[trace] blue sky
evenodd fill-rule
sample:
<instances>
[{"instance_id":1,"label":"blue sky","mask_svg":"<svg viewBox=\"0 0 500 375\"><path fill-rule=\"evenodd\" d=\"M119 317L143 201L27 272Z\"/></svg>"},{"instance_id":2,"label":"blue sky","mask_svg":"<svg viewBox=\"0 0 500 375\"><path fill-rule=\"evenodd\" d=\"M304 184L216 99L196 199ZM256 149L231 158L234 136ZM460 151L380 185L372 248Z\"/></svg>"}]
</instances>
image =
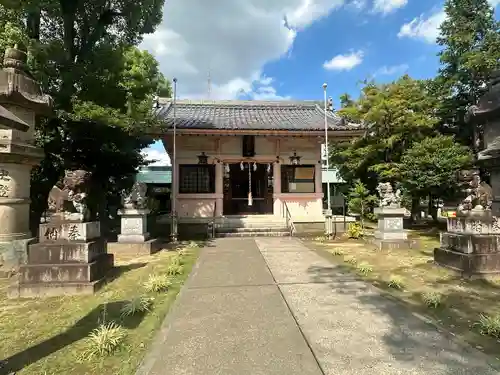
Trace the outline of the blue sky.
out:
<instances>
[{"instance_id":1,"label":"blue sky","mask_svg":"<svg viewBox=\"0 0 500 375\"><path fill-rule=\"evenodd\" d=\"M409 22L417 16L436 7L436 1L427 0L411 1L404 8L384 16L377 14L365 14L357 10L334 12L324 19L317 22L296 37L291 56L268 64L264 68L264 74L275 77L276 81L281 83L278 88L278 94L298 99L320 99L323 94L322 86L323 81L328 83L328 94L336 100L344 91L356 97L359 93L362 79L374 77L378 81L391 81L405 72L416 78L428 78L434 76L438 67L438 59L435 54L439 51L439 47L419 39L399 38L398 33L402 24ZM361 51L361 63L348 70L328 70L323 67L323 63L335 56L352 53Z\"/></svg>"},{"instance_id":2,"label":"blue sky","mask_svg":"<svg viewBox=\"0 0 500 375\"><path fill-rule=\"evenodd\" d=\"M251 0L228 2L224 0L211 0L210 4L205 0L170 0L165 3L163 21L154 34L147 35L141 47L151 52L158 59L162 72L169 78L178 77L178 98L280 100L286 99L315 100L323 98L322 83L328 83L328 94L337 103L340 95L346 91L354 97L359 95L362 79L373 78L379 82L391 81L405 73L415 78L429 78L434 76L439 66L437 54L439 49L435 42L439 24L445 19L442 1L416 0ZM161 144L155 144L146 151L151 159L168 162ZM489 0L490 4L497 6L500 0ZM210 91L208 80L210 74Z\"/></svg>"}]
</instances>

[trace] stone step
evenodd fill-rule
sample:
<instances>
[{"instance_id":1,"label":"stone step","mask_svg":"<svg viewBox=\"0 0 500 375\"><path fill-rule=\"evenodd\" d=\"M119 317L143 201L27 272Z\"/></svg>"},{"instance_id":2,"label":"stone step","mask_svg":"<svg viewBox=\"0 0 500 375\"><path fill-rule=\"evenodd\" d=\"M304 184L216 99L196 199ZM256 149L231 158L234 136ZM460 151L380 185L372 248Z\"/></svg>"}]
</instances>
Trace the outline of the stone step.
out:
<instances>
[{"instance_id":1,"label":"stone step","mask_svg":"<svg viewBox=\"0 0 500 375\"><path fill-rule=\"evenodd\" d=\"M22 298L45 297L50 297L70 295L92 295L102 287L105 283L106 279L104 277L98 280L90 282L62 282L40 283L27 283L19 284L21 283L12 284L8 289L8 298Z\"/></svg>"},{"instance_id":2,"label":"stone step","mask_svg":"<svg viewBox=\"0 0 500 375\"><path fill-rule=\"evenodd\" d=\"M273 223L257 224L235 223L234 224L218 225L215 226L216 229L223 228L221 229L232 228L251 228L249 229L257 228L255 229L264 228L286 228L286 224L282 223Z\"/></svg>"},{"instance_id":3,"label":"stone step","mask_svg":"<svg viewBox=\"0 0 500 375\"><path fill-rule=\"evenodd\" d=\"M258 223L275 222L286 222L286 219L279 217L271 216L268 216L264 217L249 217L233 218L235 217L218 219L215 221L219 223L234 222Z\"/></svg>"},{"instance_id":4,"label":"stone step","mask_svg":"<svg viewBox=\"0 0 500 375\"><path fill-rule=\"evenodd\" d=\"M492 253L465 253L445 248L434 248L434 261L439 265L453 270L459 273L461 273L462 277L473 277L476 275L500 274L500 253L496 252Z\"/></svg>"},{"instance_id":5,"label":"stone step","mask_svg":"<svg viewBox=\"0 0 500 375\"><path fill-rule=\"evenodd\" d=\"M229 220L215 221L216 226L217 225L238 224L251 224L255 225L274 224L286 224L286 220L276 219L278 220L271 220L267 219L269 220Z\"/></svg>"},{"instance_id":6,"label":"stone step","mask_svg":"<svg viewBox=\"0 0 500 375\"><path fill-rule=\"evenodd\" d=\"M281 237L290 236L290 232L288 231L270 231L264 232L256 231L252 231L250 232L222 232L216 233L216 237L220 238L233 237Z\"/></svg>"},{"instance_id":7,"label":"stone step","mask_svg":"<svg viewBox=\"0 0 500 375\"><path fill-rule=\"evenodd\" d=\"M243 220L245 219L240 220L236 220L232 219L233 220L227 220L215 221L216 224L222 224L220 225L226 224L241 223L256 224L275 223L286 223L286 220L276 219L278 220Z\"/></svg>"},{"instance_id":8,"label":"stone step","mask_svg":"<svg viewBox=\"0 0 500 375\"><path fill-rule=\"evenodd\" d=\"M31 244L28 249L28 264L34 265L43 264L50 264L83 263L91 263L95 258L101 254L106 253L106 245L104 240L100 239L99 240L87 242L80 241L70 242L64 240Z\"/></svg>"},{"instance_id":9,"label":"stone step","mask_svg":"<svg viewBox=\"0 0 500 375\"><path fill-rule=\"evenodd\" d=\"M216 228L216 233L249 233L270 232L288 232L287 228L283 226L281 226L274 228L270 227L266 228L260 227L250 228L246 227L230 228Z\"/></svg>"},{"instance_id":10,"label":"stone step","mask_svg":"<svg viewBox=\"0 0 500 375\"><path fill-rule=\"evenodd\" d=\"M239 219L253 219L257 220L262 219L281 219L282 217L271 214L257 214L253 215L227 215L220 218L224 220Z\"/></svg>"},{"instance_id":11,"label":"stone step","mask_svg":"<svg viewBox=\"0 0 500 375\"><path fill-rule=\"evenodd\" d=\"M21 266L19 272L19 284L41 284L59 282L65 282L88 283L102 278L113 266L113 254L101 254L90 263L69 263L47 264L29 264Z\"/></svg>"}]
</instances>

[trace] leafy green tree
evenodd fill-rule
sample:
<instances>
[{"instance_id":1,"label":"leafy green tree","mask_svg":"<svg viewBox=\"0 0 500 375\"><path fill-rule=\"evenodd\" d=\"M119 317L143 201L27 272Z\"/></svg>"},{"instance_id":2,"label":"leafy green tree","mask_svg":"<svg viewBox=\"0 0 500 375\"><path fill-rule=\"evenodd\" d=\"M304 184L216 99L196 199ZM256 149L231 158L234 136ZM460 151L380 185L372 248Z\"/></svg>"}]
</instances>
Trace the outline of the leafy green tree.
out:
<instances>
[{"instance_id":1,"label":"leafy green tree","mask_svg":"<svg viewBox=\"0 0 500 375\"><path fill-rule=\"evenodd\" d=\"M470 166L473 160L472 154L469 148L458 143L451 136L437 135L439 136L426 138L419 142L414 143L413 146L404 153L399 164L399 168L401 177L401 185L405 191L409 193L416 203L422 198L429 197L429 202L432 202L432 197L449 198L454 197L458 191L457 176L458 171ZM412 207L412 212L416 210L416 207Z\"/></svg>"},{"instance_id":2,"label":"leafy green tree","mask_svg":"<svg viewBox=\"0 0 500 375\"><path fill-rule=\"evenodd\" d=\"M487 0L447 0L444 7L447 18L442 24L440 30L440 35L437 40L443 48L439 54L441 65L434 87L435 93L440 99L440 104L437 108L442 130L456 132L457 140L469 146L474 147L480 137L480 132L475 134L473 127L465 123L465 116L468 106L476 103L479 97L484 93L486 84L492 71L500 67L500 26L494 16L494 10Z\"/></svg>"},{"instance_id":3,"label":"leafy green tree","mask_svg":"<svg viewBox=\"0 0 500 375\"><path fill-rule=\"evenodd\" d=\"M0 19L4 26L0 31L0 46L9 46L16 42L28 46L31 71L42 86L43 90L54 98L56 115L52 118L39 121L36 128L36 143L45 150L46 156L40 167L34 169L32 176L32 196L33 226L45 209L47 194L66 168L83 168L93 172L93 182L102 194L93 198L95 211L104 221L108 216L106 210L111 201L118 199L120 191L130 186L136 170L143 162L140 150L152 142L145 134L158 125L152 110L153 98L156 93L168 96L171 87L159 71L157 62L149 53L140 51L135 47L141 40L144 33L152 32L161 19L163 0L148 0L140 2L128 0L4 0L0 6L0 15L15 15L15 18Z\"/></svg>"},{"instance_id":4,"label":"leafy green tree","mask_svg":"<svg viewBox=\"0 0 500 375\"><path fill-rule=\"evenodd\" d=\"M362 121L360 112L356 106L357 104L348 93L345 93L340 96L340 108L342 117L351 122L358 122Z\"/></svg>"},{"instance_id":5,"label":"leafy green tree","mask_svg":"<svg viewBox=\"0 0 500 375\"><path fill-rule=\"evenodd\" d=\"M374 204L377 200L376 195L371 194L370 190L359 180L356 180L353 185L348 194L348 206L349 212L361 215L360 216L360 221L362 229L364 229L364 220L372 210Z\"/></svg>"},{"instance_id":6,"label":"leafy green tree","mask_svg":"<svg viewBox=\"0 0 500 375\"><path fill-rule=\"evenodd\" d=\"M29 41L23 25L20 21L20 12L5 7L0 5L0 56L3 57L3 53L6 48L14 46L14 44L18 43L22 43L26 45Z\"/></svg>"},{"instance_id":7,"label":"leafy green tree","mask_svg":"<svg viewBox=\"0 0 500 375\"><path fill-rule=\"evenodd\" d=\"M352 98L348 93L345 93L340 96L340 107L343 108L350 107L354 105L354 101Z\"/></svg>"},{"instance_id":8,"label":"leafy green tree","mask_svg":"<svg viewBox=\"0 0 500 375\"><path fill-rule=\"evenodd\" d=\"M139 44L144 34L152 32L161 21L164 0L153 0L138 1L130 0L4 0L3 4L8 11L18 12L25 27L25 33L32 42L32 52L36 52L36 62L51 68L58 73L57 79L52 78L50 84L56 86L58 90L49 90L59 97L55 101L66 110L70 107L73 96L85 80L90 78L100 71L91 69L112 64L116 54L121 48Z\"/></svg>"},{"instance_id":9,"label":"leafy green tree","mask_svg":"<svg viewBox=\"0 0 500 375\"><path fill-rule=\"evenodd\" d=\"M366 84L359 99L349 107L342 108L338 113L365 124L368 127L364 136L349 142L332 146L332 165L338 165L341 176L349 183L353 183L356 179L360 179L372 192L380 180L395 182L400 178L398 164L404 152L414 143L433 133L438 120L434 115L435 100L429 93L427 81L415 80L406 75L392 83L380 85L370 82Z\"/></svg>"}]
</instances>

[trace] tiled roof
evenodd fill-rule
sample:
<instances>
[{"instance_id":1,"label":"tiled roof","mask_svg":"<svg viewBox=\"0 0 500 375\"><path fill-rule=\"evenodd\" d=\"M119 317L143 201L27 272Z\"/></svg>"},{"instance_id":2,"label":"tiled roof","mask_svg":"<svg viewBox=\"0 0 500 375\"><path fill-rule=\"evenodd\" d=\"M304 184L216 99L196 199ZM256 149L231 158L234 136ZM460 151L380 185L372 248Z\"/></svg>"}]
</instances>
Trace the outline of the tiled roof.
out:
<instances>
[{"instance_id":1,"label":"tiled roof","mask_svg":"<svg viewBox=\"0 0 500 375\"><path fill-rule=\"evenodd\" d=\"M176 127L180 129L255 130L289 130L294 131L325 130L324 110L316 103L311 101L214 101L206 100L202 101L176 100ZM327 113L327 122L330 130L358 130L363 129L361 125L349 123L335 113ZM173 126L173 104L171 99L161 101L158 110L158 114L165 122L168 127Z\"/></svg>"},{"instance_id":2,"label":"tiled roof","mask_svg":"<svg viewBox=\"0 0 500 375\"><path fill-rule=\"evenodd\" d=\"M168 184L172 182L172 177L171 168L169 167L164 170L152 170L147 168L139 170L136 176L136 181L141 182L147 183Z\"/></svg>"}]
</instances>

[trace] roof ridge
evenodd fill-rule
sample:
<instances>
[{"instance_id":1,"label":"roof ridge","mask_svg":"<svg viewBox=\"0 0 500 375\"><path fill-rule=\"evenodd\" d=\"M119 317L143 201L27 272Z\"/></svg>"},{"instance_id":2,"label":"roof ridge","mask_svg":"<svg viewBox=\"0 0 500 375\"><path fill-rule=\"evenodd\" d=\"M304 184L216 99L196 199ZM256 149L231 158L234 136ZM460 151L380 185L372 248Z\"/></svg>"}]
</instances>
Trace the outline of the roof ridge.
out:
<instances>
[{"instance_id":1,"label":"roof ridge","mask_svg":"<svg viewBox=\"0 0 500 375\"><path fill-rule=\"evenodd\" d=\"M177 99L175 104L188 105L204 105L209 106L213 105L236 106L248 106L252 107L257 106L285 107L304 106L308 106L313 107L317 105L316 101L312 100L222 100L200 99ZM171 98L159 98L159 105L166 105L171 104L175 101Z\"/></svg>"}]
</instances>

